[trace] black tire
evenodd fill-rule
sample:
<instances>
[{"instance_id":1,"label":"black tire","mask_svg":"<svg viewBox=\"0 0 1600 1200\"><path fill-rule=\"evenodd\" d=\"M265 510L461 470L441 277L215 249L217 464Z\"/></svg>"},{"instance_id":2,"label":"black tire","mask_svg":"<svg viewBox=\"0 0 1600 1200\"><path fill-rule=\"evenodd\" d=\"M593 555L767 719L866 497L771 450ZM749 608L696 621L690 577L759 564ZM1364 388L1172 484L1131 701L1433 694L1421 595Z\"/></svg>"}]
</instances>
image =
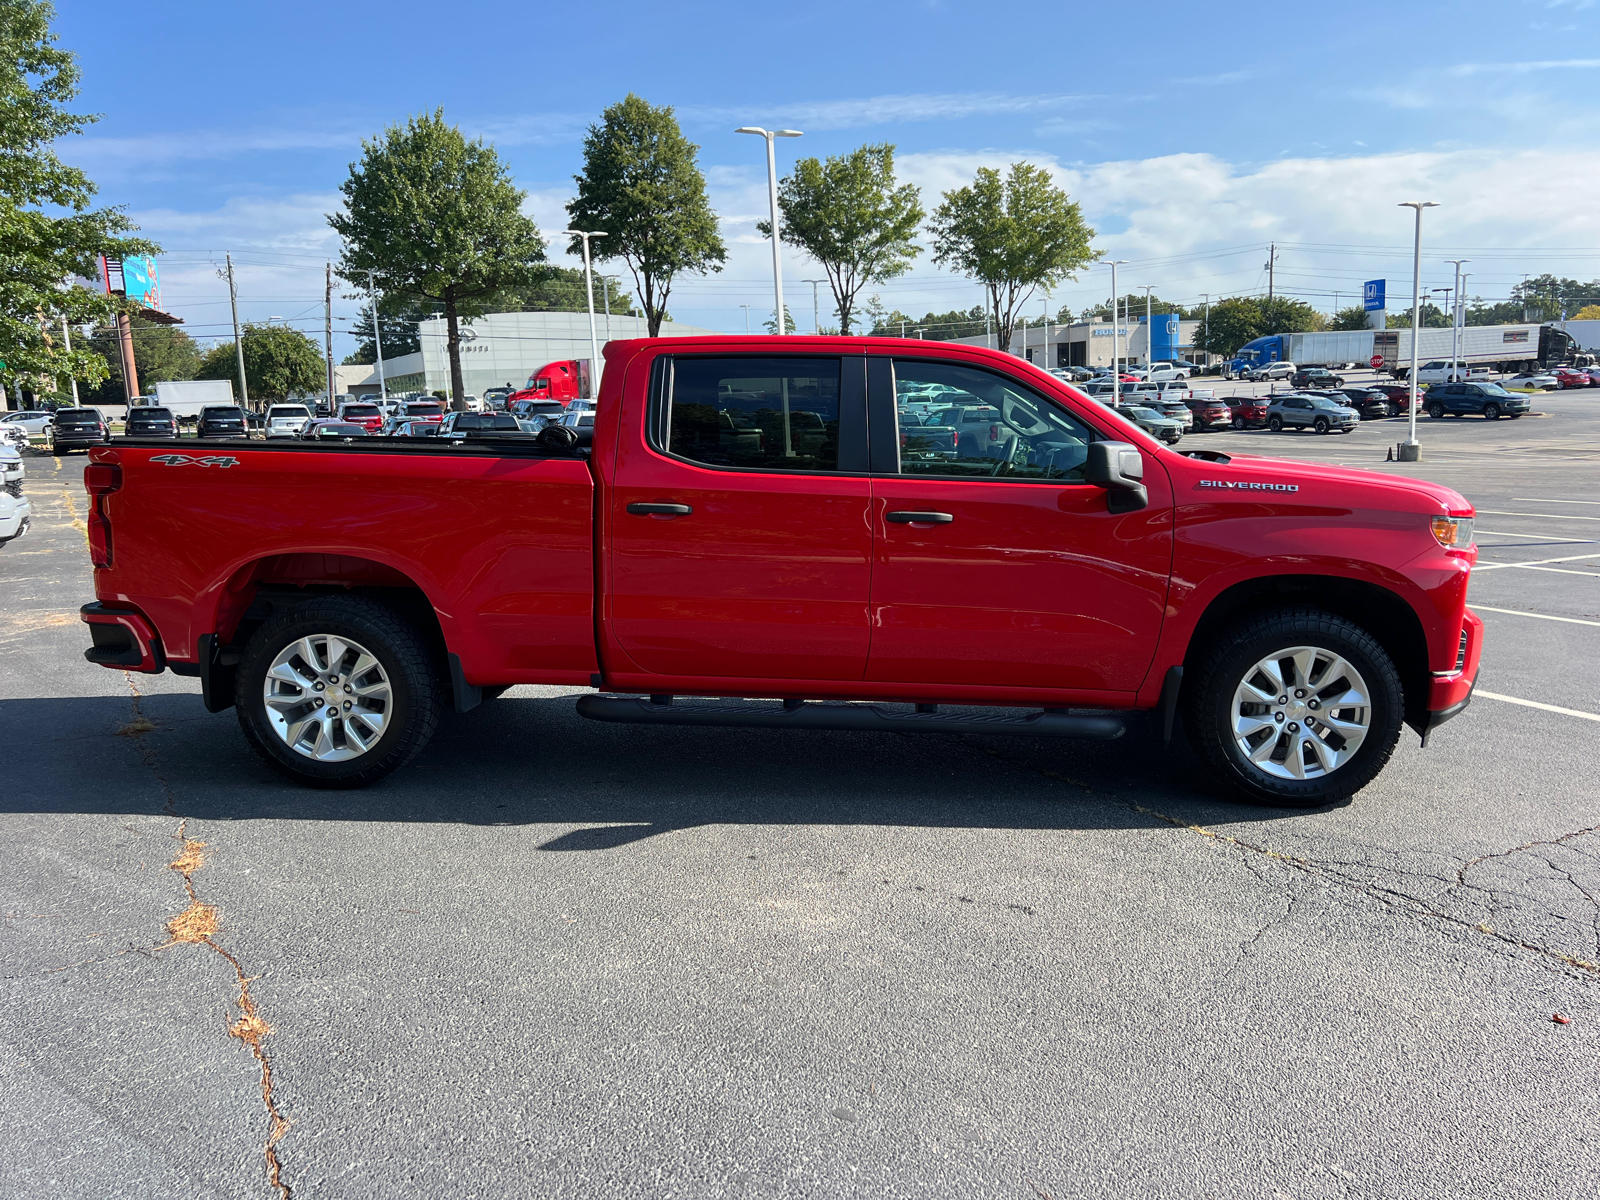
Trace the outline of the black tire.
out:
<instances>
[{"instance_id":1,"label":"black tire","mask_svg":"<svg viewBox=\"0 0 1600 1200\"><path fill-rule=\"evenodd\" d=\"M1328 433L1330 428L1330 422L1325 418L1319 417L1314 420L1313 426L1316 432L1324 435Z\"/></svg>"},{"instance_id":2,"label":"black tire","mask_svg":"<svg viewBox=\"0 0 1600 1200\"><path fill-rule=\"evenodd\" d=\"M1268 427L1270 431L1275 433L1282 432L1282 419L1275 415L1268 418Z\"/></svg>"},{"instance_id":3,"label":"black tire","mask_svg":"<svg viewBox=\"0 0 1600 1200\"><path fill-rule=\"evenodd\" d=\"M1241 431L1246 428L1246 420L1241 416L1234 416L1231 421L1231 425L1234 430Z\"/></svg>"},{"instance_id":4,"label":"black tire","mask_svg":"<svg viewBox=\"0 0 1600 1200\"><path fill-rule=\"evenodd\" d=\"M1204 651L1191 679L1184 686L1184 724L1191 744L1220 779L1241 793L1248 802L1287 807L1316 807L1344 801L1367 785L1387 764L1398 741L1404 715L1403 691L1398 671L1382 646L1362 628L1343 618L1313 608L1293 608L1260 613L1231 626ZM1367 735L1350 760L1327 774L1301 780L1276 778L1250 763L1230 730L1234 692L1261 658L1288 646L1307 646L1330 650L1347 660L1365 679L1372 705Z\"/></svg>"},{"instance_id":5,"label":"black tire","mask_svg":"<svg viewBox=\"0 0 1600 1200\"><path fill-rule=\"evenodd\" d=\"M1484 409L1484 417L1489 420L1498 420L1501 415L1501 407L1496 403L1491 402L1486 405Z\"/></svg>"},{"instance_id":6,"label":"black tire","mask_svg":"<svg viewBox=\"0 0 1600 1200\"><path fill-rule=\"evenodd\" d=\"M1427 406L1427 411L1431 419L1442 419L1445 414L1445 409L1441 403L1436 402Z\"/></svg>"},{"instance_id":7,"label":"black tire","mask_svg":"<svg viewBox=\"0 0 1600 1200\"><path fill-rule=\"evenodd\" d=\"M411 760L428 744L445 706L436 653L412 623L391 608L368 598L352 596L316 596L274 614L252 635L238 667L235 698L240 726L247 740L271 767L303 786L337 789L358 788L374 783ZM381 735L369 751L344 761L323 762L294 750L272 729L263 695L267 672L277 654L298 639L319 634L347 637L361 644L375 657L388 678L392 699Z\"/></svg>"}]
</instances>

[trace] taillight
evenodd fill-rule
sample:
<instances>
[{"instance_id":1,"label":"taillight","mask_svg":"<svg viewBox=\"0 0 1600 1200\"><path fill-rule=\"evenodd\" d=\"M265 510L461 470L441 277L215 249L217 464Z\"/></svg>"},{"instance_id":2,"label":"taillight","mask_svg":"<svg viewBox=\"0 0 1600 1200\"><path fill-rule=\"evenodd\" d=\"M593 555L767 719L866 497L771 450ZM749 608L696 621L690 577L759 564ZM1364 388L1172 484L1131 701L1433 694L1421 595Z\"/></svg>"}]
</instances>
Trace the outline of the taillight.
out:
<instances>
[{"instance_id":1,"label":"taillight","mask_svg":"<svg viewBox=\"0 0 1600 1200\"><path fill-rule=\"evenodd\" d=\"M86 530L92 564L96 567L110 567L112 563L112 536L109 521L104 511L104 498L119 489L122 484L122 469L118 463L91 463L84 469L84 485L90 497L90 510L88 516Z\"/></svg>"},{"instance_id":2,"label":"taillight","mask_svg":"<svg viewBox=\"0 0 1600 1200\"><path fill-rule=\"evenodd\" d=\"M1000 440L1000 432L998 424L991 424L989 428L989 441L995 442Z\"/></svg>"}]
</instances>

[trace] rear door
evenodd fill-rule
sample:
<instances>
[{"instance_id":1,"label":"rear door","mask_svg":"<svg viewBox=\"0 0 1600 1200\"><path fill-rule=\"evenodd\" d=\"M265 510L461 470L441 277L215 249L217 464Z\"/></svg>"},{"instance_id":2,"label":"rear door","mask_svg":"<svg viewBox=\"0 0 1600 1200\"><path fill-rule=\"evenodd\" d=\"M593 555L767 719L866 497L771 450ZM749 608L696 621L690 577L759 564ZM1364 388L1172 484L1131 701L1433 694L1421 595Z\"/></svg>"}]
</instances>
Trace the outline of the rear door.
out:
<instances>
[{"instance_id":1,"label":"rear door","mask_svg":"<svg viewBox=\"0 0 1600 1200\"><path fill-rule=\"evenodd\" d=\"M1171 495L1165 472L1147 458L1148 509L1116 515L1107 510L1106 491L1083 480L1087 444L1101 436L1066 408L1006 374L948 361L870 358L872 429L893 428L897 397L934 382L959 389L957 403L993 409L999 435L980 443L963 438L956 454L921 452L872 437L873 522L876 544L871 596L872 641L867 678L874 681L994 688L1033 688L1126 693L1138 689L1150 665L1164 613L1172 552Z\"/></svg>"},{"instance_id":2,"label":"rear door","mask_svg":"<svg viewBox=\"0 0 1600 1200\"><path fill-rule=\"evenodd\" d=\"M864 359L858 355L679 354L655 360L642 440L631 420L621 435L608 515L610 571L607 617L610 634L638 669L650 674L735 679L861 680L868 650L867 604L872 542L867 469Z\"/></svg>"}]
</instances>

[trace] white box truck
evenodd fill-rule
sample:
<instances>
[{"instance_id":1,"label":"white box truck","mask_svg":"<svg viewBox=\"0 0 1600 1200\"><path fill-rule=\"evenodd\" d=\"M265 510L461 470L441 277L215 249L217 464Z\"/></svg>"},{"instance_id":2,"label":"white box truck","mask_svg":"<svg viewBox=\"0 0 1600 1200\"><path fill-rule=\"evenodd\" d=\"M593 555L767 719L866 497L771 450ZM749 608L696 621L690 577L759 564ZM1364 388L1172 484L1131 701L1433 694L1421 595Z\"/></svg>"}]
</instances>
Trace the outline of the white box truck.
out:
<instances>
[{"instance_id":1,"label":"white box truck","mask_svg":"<svg viewBox=\"0 0 1600 1200\"><path fill-rule=\"evenodd\" d=\"M1521 325L1467 326L1461 330L1459 361L1467 366L1490 367L1500 372L1511 373L1536 369L1565 360L1567 352L1561 343L1568 343L1564 337L1551 337L1559 332L1538 324ZM1410 371L1412 330L1408 329L1378 330L1374 335L1374 353L1383 356L1383 370L1403 379ZM1439 361L1450 362L1452 351L1452 330L1448 328L1426 328L1420 331L1417 357L1420 365Z\"/></svg>"},{"instance_id":2,"label":"white box truck","mask_svg":"<svg viewBox=\"0 0 1600 1200\"><path fill-rule=\"evenodd\" d=\"M236 403L229 380L193 380L156 383L154 396L135 397L134 406L158 406L168 408L179 421L193 421L204 407L232 405Z\"/></svg>"}]
</instances>

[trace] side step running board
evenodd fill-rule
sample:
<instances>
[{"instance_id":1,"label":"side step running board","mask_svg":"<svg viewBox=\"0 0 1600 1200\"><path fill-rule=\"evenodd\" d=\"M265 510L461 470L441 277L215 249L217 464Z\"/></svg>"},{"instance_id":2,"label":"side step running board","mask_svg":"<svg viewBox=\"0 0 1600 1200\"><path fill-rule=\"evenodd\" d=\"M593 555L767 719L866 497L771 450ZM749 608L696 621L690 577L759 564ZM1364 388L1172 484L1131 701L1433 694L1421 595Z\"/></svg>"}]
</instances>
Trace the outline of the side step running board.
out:
<instances>
[{"instance_id":1,"label":"side step running board","mask_svg":"<svg viewBox=\"0 0 1600 1200\"><path fill-rule=\"evenodd\" d=\"M998 734L1103 740L1113 740L1126 732L1123 717L1113 715L1076 715L1059 711L1043 711L1024 716L898 712L867 704L805 703L786 702L782 708L752 703L683 703L591 694L577 699L577 714L592 720L619 723L789 729L969 734Z\"/></svg>"}]
</instances>

